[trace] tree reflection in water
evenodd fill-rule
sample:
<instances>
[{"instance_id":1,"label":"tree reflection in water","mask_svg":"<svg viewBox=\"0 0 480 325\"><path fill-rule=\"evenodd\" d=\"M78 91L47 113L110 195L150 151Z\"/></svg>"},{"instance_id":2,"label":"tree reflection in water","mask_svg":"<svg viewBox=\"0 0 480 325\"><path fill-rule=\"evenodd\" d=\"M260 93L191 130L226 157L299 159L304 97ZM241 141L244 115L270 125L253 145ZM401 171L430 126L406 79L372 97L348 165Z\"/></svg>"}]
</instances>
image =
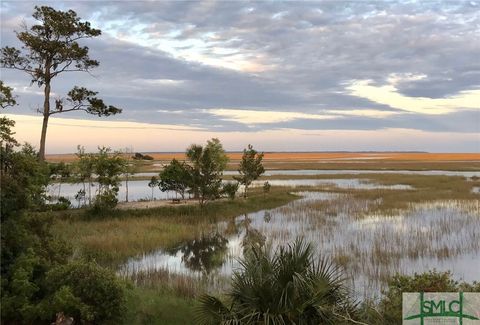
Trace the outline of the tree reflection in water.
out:
<instances>
[{"instance_id":1,"label":"tree reflection in water","mask_svg":"<svg viewBox=\"0 0 480 325\"><path fill-rule=\"evenodd\" d=\"M201 272L205 274L209 274L213 271L222 267L226 259L229 248L228 245L229 241L226 237L232 238L236 237L242 238L241 243L243 250L243 255L250 251L252 247L263 247L267 238L258 230L251 225L252 221L246 214L243 219L239 221L236 218L229 221L223 235L217 232L210 234L205 234L200 237L190 241L183 242L171 249L167 250L167 254L174 255L181 254L181 260L185 267L194 272Z\"/></svg>"},{"instance_id":2,"label":"tree reflection in water","mask_svg":"<svg viewBox=\"0 0 480 325\"><path fill-rule=\"evenodd\" d=\"M248 253L253 248L259 248L265 246L266 237L258 230L251 226L252 221L246 214L244 217L243 224L245 227L245 234L242 242L243 250L244 254Z\"/></svg>"},{"instance_id":3,"label":"tree reflection in water","mask_svg":"<svg viewBox=\"0 0 480 325\"><path fill-rule=\"evenodd\" d=\"M191 241L185 242L175 248L168 250L168 253L174 255L181 251L182 254L182 261L187 268L191 270L208 274L213 270L219 268L223 265L227 251L228 240L219 233L215 233L210 235L203 235L199 238Z\"/></svg>"}]
</instances>

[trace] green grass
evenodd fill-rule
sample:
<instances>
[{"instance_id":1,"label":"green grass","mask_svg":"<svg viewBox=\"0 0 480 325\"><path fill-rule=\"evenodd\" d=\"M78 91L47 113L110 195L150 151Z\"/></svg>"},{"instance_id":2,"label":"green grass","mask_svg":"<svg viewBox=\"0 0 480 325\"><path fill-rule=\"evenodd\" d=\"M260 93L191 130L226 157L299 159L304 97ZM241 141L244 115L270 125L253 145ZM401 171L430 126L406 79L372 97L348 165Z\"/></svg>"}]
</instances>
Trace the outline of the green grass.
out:
<instances>
[{"instance_id":1,"label":"green grass","mask_svg":"<svg viewBox=\"0 0 480 325\"><path fill-rule=\"evenodd\" d=\"M372 200L381 199L381 204L372 206L373 210L369 212L387 212L400 209L406 209L411 203L419 203L440 200L478 200L480 195L472 192L473 187L480 187L480 179L473 179L467 180L462 176L430 175L385 174L358 174L352 175L344 174L338 175L278 175L271 177L264 177L265 180L272 179L361 179L383 185L393 185L398 184L409 185L414 189L408 190L374 189L365 190L363 189L343 189L325 185L317 187L297 187L296 191L310 191L314 190L343 193L347 193L353 195L356 199Z\"/></svg>"},{"instance_id":2,"label":"green grass","mask_svg":"<svg viewBox=\"0 0 480 325\"><path fill-rule=\"evenodd\" d=\"M171 325L182 324L192 324L192 319L194 319L194 310L198 303L195 298L187 298L179 296L173 291L154 288L135 287L128 292L127 301L127 307L128 311L124 321L124 325L145 324L157 324L162 325L167 324Z\"/></svg>"},{"instance_id":3,"label":"green grass","mask_svg":"<svg viewBox=\"0 0 480 325\"><path fill-rule=\"evenodd\" d=\"M463 177L459 176L427 175L413 175L379 174L375 175L369 174L364 174L360 175L355 175L355 178L371 179L380 184L386 185L403 184L412 186L413 190L386 190L382 189L366 190L342 190L345 192L350 192L357 198L369 200L381 199L382 203L376 207L376 211L389 211L408 208L409 204L441 200L471 200L478 199L479 195L472 192L473 186L480 186L480 181L468 181Z\"/></svg>"}]
</instances>

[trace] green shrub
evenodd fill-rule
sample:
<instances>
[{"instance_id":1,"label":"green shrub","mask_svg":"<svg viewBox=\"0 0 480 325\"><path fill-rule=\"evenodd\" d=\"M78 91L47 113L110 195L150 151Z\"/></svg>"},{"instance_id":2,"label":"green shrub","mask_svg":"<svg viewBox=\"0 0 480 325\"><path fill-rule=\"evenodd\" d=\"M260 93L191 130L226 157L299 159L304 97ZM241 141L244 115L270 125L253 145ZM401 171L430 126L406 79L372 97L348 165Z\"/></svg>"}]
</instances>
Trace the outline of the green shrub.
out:
<instances>
[{"instance_id":1,"label":"green shrub","mask_svg":"<svg viewBox=\"0 0 480 325\"><path fill-rule=\"evenodd\" d=\"M57 202L53 204L49 204L48 206L51 210L56 211L67 210L71 205L71 201L67 198L62 196L58 198Z\"/></svg>"},{"instance_id":2,"label":"green shrub","mask_svg":"<svg viewBox=\"0 0 480 325\"><path fill-rule=\"evenodd\" d=\"M95 198L94 203L88 212L94 215L98 215L111 210L116 207L118 201L117 196L118 192L118 188L113 188L111 189L105 190L102 194L98 194Z\"/></svg>"},{"instance_id":3,"label":"green shrub","mask_svg":"<svg viewBox=\"0 0 480 325\"><path fill-rule=\"evenodd\" d=\"M398 274L392 277L388 282L388 287L384 294L384 296L380 302L378 308L383 320L377 324L402 324L402 292L456 292L460 291L469 292L480 292L480 283L475 282L472 284L456 282L452 277L451 272L439 272L434 270L425 273L410 275L402 275Z\"/></svg>"},{"instance_id":4,"label":"green shrub","mask_svg":"<svg viewBox=\"0 0 480 325\"><path fill-rule=\"evenodd\" d=\"M74 317L75 322L84 322L105 323L117 321L123 314L125 306L123 285L115 278L114 273L95 264L80 261L68 262L72 252L65 242L53 236L50 231L52 220L50 216L43 214L26 215L19 215L16 219L11 218L2 224L1 231L2 244L1 259L1 307L2 323L19 323L50 324L58 312Z\"/></svg>"},{"instance_id":5,"label":"green shrub","mask_svg":"<svg viewBox=\"0 0 480 325\"><path fill-rule=\"evenodd\" d=\"M237 182L227 182L229 183L224 183L222 187L222 194L225 194L229 199L234 200L239 187L239 183Z\"/></svg>"},{"instance_id":6,"label":"green shrub","mask_svg":"<svg viewBox=\"0 0 480 325\"><path fill-rule=\"evenodd\" d=\"M125 297L124 286L116 277L112 271L102 267L93 262L74 261L65 265L57 266L48 272L46 278L46 282L51 292L49 302L44 304L47 315L55 314L57 312L61 311L68 315L73 317L75 321L84 321L96 323L105 323L119 321L125 313Z\"/></svg>"}]
</instances>

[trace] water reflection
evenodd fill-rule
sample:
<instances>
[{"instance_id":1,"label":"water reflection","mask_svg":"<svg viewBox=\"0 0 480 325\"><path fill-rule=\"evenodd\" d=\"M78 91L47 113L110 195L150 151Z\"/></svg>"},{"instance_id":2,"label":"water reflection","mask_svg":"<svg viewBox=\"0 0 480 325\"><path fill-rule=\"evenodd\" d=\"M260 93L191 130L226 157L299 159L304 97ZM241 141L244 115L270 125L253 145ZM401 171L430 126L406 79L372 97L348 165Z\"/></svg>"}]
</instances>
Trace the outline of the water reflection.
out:
<instances>
[{"instance_id":1,"label":"water reflection","mask_svg":"<svg viewBox=\"0 0 480 325\"><path fill-rule=\"evenodd\" d=\"M176 255L181 254L181 261L186 268L194 272L199 272L208 274L213 270L221 267L225 261L225 256L228 249L228 240L217 232L211 235L203 235L199 238L194 240L181 243L179 246L165 251L171 255Z\"/></svg>"},{"instance_id":2,"label":"water reflection","mask_svg":"<svg viewBox=\"0 0 480 325\"><path fill-rule=\"evenodd\" d=\"M243 255L244 255L253 248L260 248L264 246L266 241L266 236L252 226L252 218L251 220L246 213L242 222L244 228L242 244L243 251Z\"/></svg>"},{"instance_id":3,"label":"water reflection","mask_svg":"<svg viewBox=\"0 0 480 325\"><path fill-rule=\"evenodd\" d=\"M386 185L378 184L366 179L288 179L284 180L268 180L272 186L286 186L291 187L312 186L329 186L341 188L362 189L382 189L405 190L412 189L412 187L404 184ZM178 197L177 193L169 191L163 192L156 188L153 190L148 186L149 180L134 180L128 182L128 195L130 201L136 201L143 200L148 201L152 199L159 200L172 199ZM83 190L83 183L66 183L62 184L54 183L47 187L48 194L54 198L59 196L63 196L70 200L72 203L76 202L75 197L80 190ZM126 187L125 182L121 182L117 199L121 202L126 200ZM98 183L94 182L89 190L93 196L98 187ZM252 187L264 185L264 181L253 181ZM238 189L241 193L242 188Z\"/></svg>"}]
</instances>

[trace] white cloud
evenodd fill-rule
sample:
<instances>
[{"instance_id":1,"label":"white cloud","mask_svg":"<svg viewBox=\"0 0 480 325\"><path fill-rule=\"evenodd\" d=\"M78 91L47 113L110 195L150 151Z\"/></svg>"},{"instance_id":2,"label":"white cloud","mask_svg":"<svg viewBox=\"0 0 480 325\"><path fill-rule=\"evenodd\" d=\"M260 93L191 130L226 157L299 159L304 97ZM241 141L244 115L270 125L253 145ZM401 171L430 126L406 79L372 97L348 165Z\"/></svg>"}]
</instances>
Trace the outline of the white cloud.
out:
<instances>
[{"instance_id":1,"label":"white cloud","mask_svg":"<svg viewBox=\"0 0 480 325\"><path fill-rule=\"evenodd\" d=\"M262 111L252 110L230 109L210 109L205 111L215 115L225 120L227 120L242 123L248 125L252 125L276 123L287 122L299 119L316 120L327 120L338 119L348 117L358 117L381 118L385 118L399 113L401 112L390 111L386 111L371 109L332 109L326 110L321 114L286 111Z\"/></svg>"},{"instance_id":2,"label":"white cloud","mask_svg":"<svg viewBox=\"0 0 480 325\"><path fill-rule=\"evenodd\" d=\"M395 85L399 80L398 76L390 78L390 84L381 86L377 86L373 85L371 80L356 80L352 82L346 88L349 94L355 96L367 99L374 102L385 105L408 112L433 115L444 114L450 113L462 109L480 109L480 89L461 91L456 95L444 98L410 97L399 93Z\"/></svg>"},{"instance_id":3,"label":"white cloud","mask_svg":"<svg viewBox=\"0 0 480 325\"><path fill-rule=\"evenodd\" d=\"M58 126L74 128L82 128L87 129L91 128L102 129L114 129L118 130L123 129L135 129L142 130L157 129L170 130L191 131L196 130L194 131L202 130L202 128L183 125L156 124L142 123L138 122L120 121L87 120L66 118L51 117L49 120L49 126ZM27 127L27 125L39 125L42 119L42 116L20 115L6 114L5 116L16 121L18 127Z\"/></svg>"},{"instance_id":4,"label":"white cloud","mask_svg":"<svg viewBox=\"0 0 480 325\"><path fill-rule=\"evenodd\" d=\"M183 81L185 80L162 79L147 79L139 78L133 80L133 83L140 83L148 85L151 85L156 86L154 85L163 86L176 86L180 85L185 82Z\"/></svg>"},{"instance_id":5,"label":"white cloud","mask_svg":"<svg viewBox=\"0 0 480 325\"><path fill-rule=\"evenodd\" d=\"M286 122L298 119L314 119L318 120L333 119L340 117L333 115L313 114L297 112L268 111L245 110L230 109L209 109L208 112L221 117L226 120L233 121L245 124L264 124Z\"/></svg>"},{"instance_id":6,"label":"white cloud","mask_svg":"<svg viewBox=\"0 0 480 325\"><path fill-rule=\"evenodd\" d=\"M378 118L383 118L399 114L402 112L394 111L386 111L371 109L347 109L343 110L337 109L332 109L334 110L329 110L327 111L328 113L337 114L345 116L363 117Z\"/></svg>"}]
</instances>

